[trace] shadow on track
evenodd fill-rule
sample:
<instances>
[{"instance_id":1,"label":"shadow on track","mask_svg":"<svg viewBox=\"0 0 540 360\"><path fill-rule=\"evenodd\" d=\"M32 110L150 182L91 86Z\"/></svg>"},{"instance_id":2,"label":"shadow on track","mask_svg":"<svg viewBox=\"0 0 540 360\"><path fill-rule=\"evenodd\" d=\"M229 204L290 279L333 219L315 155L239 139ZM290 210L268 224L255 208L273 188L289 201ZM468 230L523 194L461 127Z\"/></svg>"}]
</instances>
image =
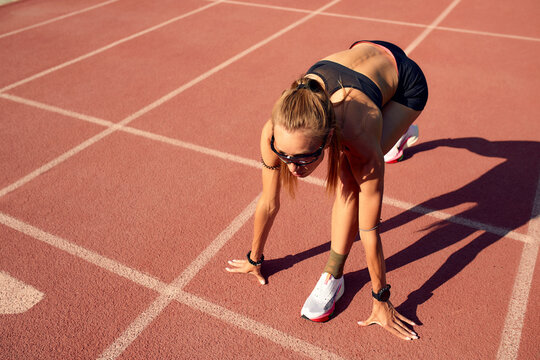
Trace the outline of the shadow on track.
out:
<instances>
[{"instance_id":1,"label":"shadow on track","mask_svg":"<svg viewBox=\"0 0 540 360\"><path fill-rule=\"evenodd\" d=\"M442 147L466 149L475 154L486 157L499 158L503 161L475 180L455 190L431 199L417 205L418 209L430 209L440 211L465 203L475 205L455 216L497 226L507 232L519 228L529 222L536 191L540 166L540 142L526 141L490 141L475 137L469 138L443 139L422 143L408 150L405 159L410 158L416 154ZM504 237L505 233L495 234L442 220L430 226L431 231L411 245L386 259L387 273L444 249L478 232L479 234L447 258L443 265L418 289L409 294L407 300L396 308L399 312L417 323L422 324L417 317L417 308L431 297L434 291L456 275L475 259L482 250ZM330 250L329 242L297 254L269 261L264 271L266 276L270 276L301 261ZM370 281L368 271L364 269L346 274L346 292L336 306L336 316L346 309L359 290ZM421 211L413 208L384 221L381 227L381 233L401 226L424 215ZM441 159L441 171L454 171L444 168L444 159ZM423 277L428 274L418 274Z\"/></svg>"}]
</instances>

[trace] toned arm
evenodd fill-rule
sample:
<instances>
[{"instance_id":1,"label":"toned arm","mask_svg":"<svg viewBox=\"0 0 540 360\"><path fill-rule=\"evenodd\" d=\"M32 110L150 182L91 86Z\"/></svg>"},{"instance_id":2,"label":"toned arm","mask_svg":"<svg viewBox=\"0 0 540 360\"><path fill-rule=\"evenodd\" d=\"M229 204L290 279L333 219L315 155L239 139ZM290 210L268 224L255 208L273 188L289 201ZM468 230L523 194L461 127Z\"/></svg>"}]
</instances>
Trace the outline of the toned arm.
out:
<instances>
[{"instance_id":1,"label":"toned arm","mask_svg":"<svg viewBox=\"0 0 540 360\"><path fill-rule=\"evenodd\" d=\"M250 258L253 262L257 262L261 260L267 239L274 220L279 210L280 187L279 170L273 170L263 167L262 172L262 179L263 191L256 208L254 219L254 230ZM280 159L270 150L270 141L272 134L272 125L269 120L263 128L261 135L260 148L261 146L261 156L266 165L272 167L280 164ZM235 273L248 273L254 275L261 284L265 284L266 280L261 273L261 265L257 266L250 264L245 258L240 260L232 260L228 262L233 268L226 268L227 271Z\"/></svg>"},{"instance_id":2,"label":"toned arm","mask_svg":"<svg viewBox=\"0 0 540 360\"><path fill-rule=\"evenodd\" d=\"M367 264L372 284L372 290L376 293L387 285L385 262L381 240L378 227L381 211L384 186L384 158L380 143L382 128L382 116L381 112L357 101L348 108L347 118L352 120L348 125L348 131L344 142L347 147L346 154L349 162L352 175L358 185L358 218L359 232L365 251ZM359 325L366 326L373 324L378 324L396 336L406 340L417 339L417 334L405 325L414 325L414 323L397 312L390 301L379 301L373 298L373 305L371 314L366 321L360 321Z\"/></svg>"},{"instance_id":3,"label":"toned arm","mask_svg":"<svg viewBox=\"0 0 540 360\"><path fill-rule=\"evenodd\" d=\"M378 226L380 219L383 193L384 173L384 161L379 151L379 154L374 154L376 157L364 164L359 164L357 159L352 156L348 158L354 178L359 185L358 204L358 216L359 232L365 251L368 268L372 284L373 291L377 292L386 285L385 264L383 252Z\"/></svg>"},{"instance_id":4,"label":"toned arm","mask_svg":"<svg viewBox=\"0 0 540 360\"><path fill-rule=\"evenodd\" d=\"M273 170L263 167L262 172L262 180L263 190L262 195L258 202L255 213L254 230L251 254L252 260L257 261L261 256L270 230L274 220L279 210L280 204L280 187L279 170ZM272 134L272 125L269 120L265 125L262 131L260 144L262 160L269 166L275 166L280 164L280 160L271 150L269 145Z\"/></svg>"}]
</instances>

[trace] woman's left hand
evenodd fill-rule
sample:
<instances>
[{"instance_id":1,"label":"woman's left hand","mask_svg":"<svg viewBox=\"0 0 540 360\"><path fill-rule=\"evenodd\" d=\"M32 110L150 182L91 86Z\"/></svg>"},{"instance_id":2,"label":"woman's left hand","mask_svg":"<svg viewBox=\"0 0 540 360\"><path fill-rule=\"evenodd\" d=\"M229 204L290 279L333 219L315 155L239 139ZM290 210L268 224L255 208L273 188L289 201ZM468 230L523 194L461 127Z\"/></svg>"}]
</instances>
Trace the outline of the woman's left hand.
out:
<instances>
[{"instance_id":1,"label":"woman's left hand","mask_svg":"<svg viewBox=\"0 0 540 360\"><path fill-rule=\"evenodd\" d=\"M368 326L373 324L377 324L381 326L386 330L402 339L407 340L418 339L417 334L406 326L404 322L412 326L416 325L415 323L397 312L390 301L384 302L374 301L372 312L369 318L365 321L358 322L359 325L364 326Z\"/></svg>"}]
</instances>

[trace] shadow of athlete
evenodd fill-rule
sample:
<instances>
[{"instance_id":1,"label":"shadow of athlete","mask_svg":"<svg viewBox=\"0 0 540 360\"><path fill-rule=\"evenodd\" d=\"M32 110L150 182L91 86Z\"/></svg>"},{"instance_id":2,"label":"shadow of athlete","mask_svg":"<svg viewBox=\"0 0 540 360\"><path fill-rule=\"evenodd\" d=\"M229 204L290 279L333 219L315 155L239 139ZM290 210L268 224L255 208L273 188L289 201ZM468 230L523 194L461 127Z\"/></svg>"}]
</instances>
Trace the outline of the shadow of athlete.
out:
<instances>
[{"instance_id":1,"label":"shadow of athlete","mask_svg":"<svg viewBox=\"0 0 540 360\"><path fill-rule=\"evenodd\" d=\"M437 140L419 144L409 149L405 156L405 160L419 153L445 146L455 148L466 149L481 156L499 158L503 161L475 180L455 190L423 202L416 207L439 211L465 203L475 203L474 206L456 215L462 218L495 225L508 231L519 228L530 220L533 199L535 195L540 167L540 142L526 141L490 141L480 138L458 138ZM418 306L429 299L434 291L465 268L484 249L505 235L482 232L450 256L440 268L418 289L409 294L408 299L396 309L419 325L421 323L416 314ZM413 244L386 259L386 272L394 270L444 249L466 238L479 230L447 221L440 221L430 226L431 231ZM278 259L269 260L264 272L266 276L270 276L295 264L330 250L330 243L328 242L297 254ZM346 309L359 290L370 281L368 270L364 269L346 274L347 290L336 306L334 317ZM413 208L385 221L381 227L381 233L403 225L424 215Z\"/></svg>"},{"instance_id":2,"label":"shadow of athlete","mask_svg":"<svg viewBox=\"0 0 540 360\"><path fill-rule=\"evenodd\" d=\"M405 158L409 158L421 152L435 149L442 146L466 149L481 156L500 158L504 161L467 185L419 204L417 208L425 208L439 211L466 203L474 203L473 207L455 215L462 218L494 225L507 230L501 234L494 234L483 231L449 257L439 269L418 289L409 294L407 300L398 307L399 311L417 323L421 323L417 317L417 307L431 297L434 291L470 264L481 251L503 237L507 233L529 222L537 185L540 166L540 142L526 141L490 141L480 138L458 138L437 140L420 144L410 149ZM437 252L466 238L479 230L447 221L441 220L427 228L432 230L413 244L386 259L386 271L391 271ZM366 268L357 272L348 274L348 296L344 296L339 308L343 311L356 293L370 280ZM413 208L385 221L381 232L387 231L405 224L424 215Z\"/></svg>"}]
</instances>

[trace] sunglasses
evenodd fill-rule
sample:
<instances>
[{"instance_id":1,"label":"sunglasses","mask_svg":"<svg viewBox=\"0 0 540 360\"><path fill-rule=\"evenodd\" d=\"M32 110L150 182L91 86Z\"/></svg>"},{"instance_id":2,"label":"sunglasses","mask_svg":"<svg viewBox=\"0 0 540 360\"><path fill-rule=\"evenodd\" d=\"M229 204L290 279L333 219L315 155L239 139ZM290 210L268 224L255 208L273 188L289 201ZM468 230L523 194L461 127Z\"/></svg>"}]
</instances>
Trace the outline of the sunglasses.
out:
<instances>
[{"instance_id":1,"label":"sunglasses","mask_svg":"<svg viewBox=\"0 0 540 360\"><path fill-rule=\"evenodd\" d=\"M274 138L273 134L270 142L271 150L278 156L280 160L287 164L293 163L297 166L305 166L314 162L318 159L324 149L326 142L328 133L324 138L322 145L314 152L309 154L295 155L293 156L284 154L276 150L274 146Z\"/></svg>"}]
</instances>

